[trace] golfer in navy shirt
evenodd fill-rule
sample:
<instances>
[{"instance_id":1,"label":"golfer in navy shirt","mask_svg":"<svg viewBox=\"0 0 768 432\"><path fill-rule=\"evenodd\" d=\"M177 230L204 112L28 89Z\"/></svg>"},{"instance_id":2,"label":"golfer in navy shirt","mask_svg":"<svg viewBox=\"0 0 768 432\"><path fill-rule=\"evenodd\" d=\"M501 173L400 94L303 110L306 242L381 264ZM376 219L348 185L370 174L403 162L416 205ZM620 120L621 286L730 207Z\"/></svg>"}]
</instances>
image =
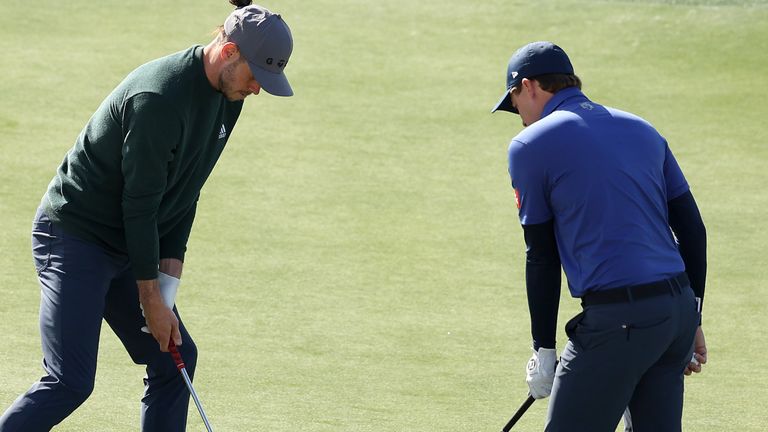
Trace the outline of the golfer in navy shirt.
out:
<instances>
[{"instance_id":1,"label":"golfer in navy shirt","mask_svg":"<svg viewBox=\"0 0 768 432\"><path fill-rule=\"evenodd\" d=\"M580 91L581 83L563 49L549 42L535 42L518 49L507 64L507 91L494 109L520 114L525 127L509 145L509 168L527 248L526 279L534 352L527 366L527 380L532 396L538 399L551 395L545 431L614 431L627 406L635 432L680 431L683 401L683 375L701 371L701 364L706 362L706 349L700 315L706 275L706 231L689 186L665 139L645 119L592 102ZM555 339L562 267L572 296L580 299L584 310L566 324L568 339L557 365Z\"/></svg>"}]
</instances>

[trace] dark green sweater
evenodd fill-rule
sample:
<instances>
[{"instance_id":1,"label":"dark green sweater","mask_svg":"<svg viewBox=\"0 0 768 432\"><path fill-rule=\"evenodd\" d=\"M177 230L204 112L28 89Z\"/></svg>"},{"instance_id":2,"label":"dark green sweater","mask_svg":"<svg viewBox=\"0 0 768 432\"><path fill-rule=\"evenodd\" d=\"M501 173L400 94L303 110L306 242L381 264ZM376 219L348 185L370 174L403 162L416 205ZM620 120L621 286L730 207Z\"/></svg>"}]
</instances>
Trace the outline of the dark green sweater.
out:
<instances>
[{"instance_id":1,"label":"dark green sweater","mask_svg":"<svg viewBox=\"0 0 768 432\"><path fill-rule=\"evenodd\" d=\"M243 102L230 102L210 85L204 71L201 45L158 59L141 66L131 73L102 103L79 135L74 146L65 157L42 200L45 213L68 233L103 246L112 252L127 254L136 278L141 280L157 278L159 258L183 259L200 191L221 153L240 114Z\"/></svg>"}]
</instances>

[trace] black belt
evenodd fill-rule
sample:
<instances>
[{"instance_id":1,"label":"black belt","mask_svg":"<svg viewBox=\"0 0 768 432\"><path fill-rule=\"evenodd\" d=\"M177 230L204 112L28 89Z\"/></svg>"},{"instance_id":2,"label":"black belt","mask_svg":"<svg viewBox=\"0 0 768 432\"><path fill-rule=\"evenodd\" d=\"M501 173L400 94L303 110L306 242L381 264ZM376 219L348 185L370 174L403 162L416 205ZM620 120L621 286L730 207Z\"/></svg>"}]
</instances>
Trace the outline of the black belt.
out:
<instances>
[{"instance_id":1,"label":"black belt","mask_svg":"<svg viewBox=\"0 0 768 432\"><path fill-rule=\"evenodd\" d=\"M689 286L690 284L687 274L683 272L671 278L650 283L613 288L608 290L587 292L581 299L582 307L601 304L621 303L668 294L681 293L683 288Z\"/></svg>"}]
</instances>

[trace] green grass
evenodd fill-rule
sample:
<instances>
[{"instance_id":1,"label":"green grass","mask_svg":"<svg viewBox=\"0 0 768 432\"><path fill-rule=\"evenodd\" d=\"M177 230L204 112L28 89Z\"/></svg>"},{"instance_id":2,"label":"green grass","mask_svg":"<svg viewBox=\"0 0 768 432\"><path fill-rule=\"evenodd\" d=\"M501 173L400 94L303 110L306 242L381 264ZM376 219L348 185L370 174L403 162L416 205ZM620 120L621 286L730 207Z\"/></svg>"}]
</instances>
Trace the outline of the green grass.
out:
<instances>
[{"instance_id":1,"label":"green grass","mask_svg":"<svg viewBox=\"0 0 768 432\"><path fill-rule=\"evenodd\" d=\"M196 385L215 430L250 431L469 431L498 430L525 398L524 366L529 356L529 329L523 272L523 244L506 169L506 142L521 128L519 118L487 112L503 91L507 58L517 47L532 40L553 39L569 53L589 97L646 117L665 135L691 183L709 231L709 272L705 322L711 361L703 374L687 379L685 431L762 431L765 421L763 398L768 378L759 372L766 306L765 210L768 206L765 88L762 77L768 69L768 9L765 2L655 1L482 2L393 0L388 2L301 1L265 4L281 12L293 30L296 48L287 71L297 96L285 100L264 94L249 99L222 159L205 187L190 245L178 305L201 351ZM100 101L131 69L146 61L206 41L230 10L226 2L72 1L34 8L19 0L4 0L0 8L0 212L3 228L0 232L0 335L0 411L41 375L37 311L39 295L29 253L29 229L34 210L58 163ZM96 388L91 398L58 428L62 431L136 431L142 374L107 327L103 334ZM538 401L518 425L521 430L541 430L547 403ZM563 296L560 326L579 309L576 301ZM192 406L189 430L203 429Z\"/></svg>"}]
</instances>

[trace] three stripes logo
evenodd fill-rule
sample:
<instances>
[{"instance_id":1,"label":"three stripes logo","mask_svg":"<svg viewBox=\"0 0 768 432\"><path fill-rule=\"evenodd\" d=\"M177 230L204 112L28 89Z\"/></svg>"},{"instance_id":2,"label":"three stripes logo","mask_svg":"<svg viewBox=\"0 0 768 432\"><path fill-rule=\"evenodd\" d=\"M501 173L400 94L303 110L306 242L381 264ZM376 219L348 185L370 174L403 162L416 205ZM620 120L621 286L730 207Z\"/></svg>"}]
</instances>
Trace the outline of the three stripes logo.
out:
<instances>
[{"instance_id":1,"label":"three stripes logo","mask_svg":"<svg viewBox=\"0 0 768 432\"><path fill-rule=\"evenodd\" d=\"M222 124L221 127L218 137L218 139L221 139L226 138L227 134L227 132L224 124Z\"/></svg>"}]
</instances>

